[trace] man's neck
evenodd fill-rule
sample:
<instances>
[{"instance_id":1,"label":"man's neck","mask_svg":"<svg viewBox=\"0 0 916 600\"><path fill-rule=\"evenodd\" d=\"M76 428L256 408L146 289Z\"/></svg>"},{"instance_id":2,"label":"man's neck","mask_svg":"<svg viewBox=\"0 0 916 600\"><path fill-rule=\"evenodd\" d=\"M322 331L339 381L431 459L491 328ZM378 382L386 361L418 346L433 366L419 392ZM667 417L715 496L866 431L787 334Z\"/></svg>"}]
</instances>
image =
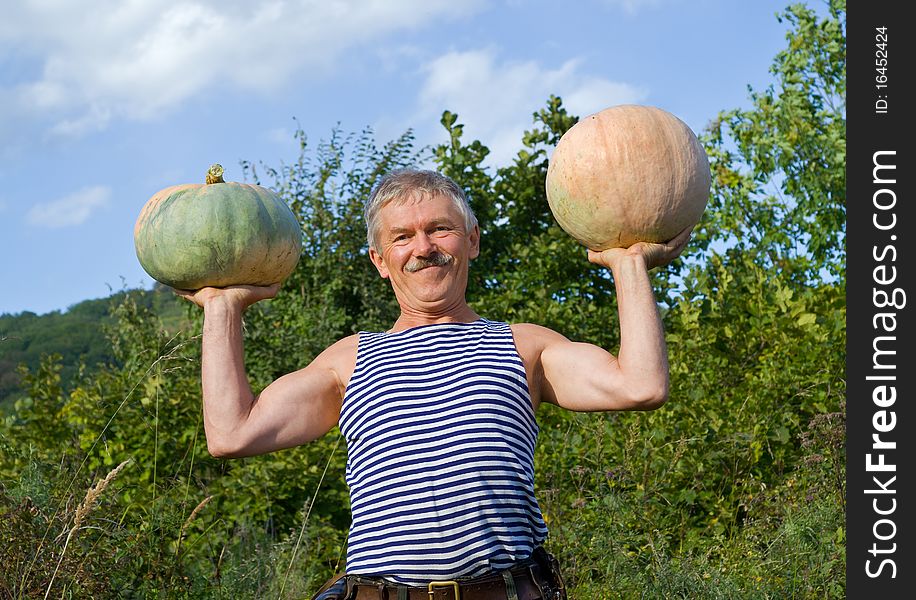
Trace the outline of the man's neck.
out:
<instances>
[{"instance_id":1,"label":"man's neck","mask_svg":"<svg viewBox=\"0 0 916 600\"><path fill-rule=\"evenodd\" d=\"M423 311L402 307L401 314L389 332L397 332L419 326L444 323L453 323L458 322L469 323L480 319L479 315L466 304L462 304L456 307L440 311Z\"/></svg>"}]
</instances>

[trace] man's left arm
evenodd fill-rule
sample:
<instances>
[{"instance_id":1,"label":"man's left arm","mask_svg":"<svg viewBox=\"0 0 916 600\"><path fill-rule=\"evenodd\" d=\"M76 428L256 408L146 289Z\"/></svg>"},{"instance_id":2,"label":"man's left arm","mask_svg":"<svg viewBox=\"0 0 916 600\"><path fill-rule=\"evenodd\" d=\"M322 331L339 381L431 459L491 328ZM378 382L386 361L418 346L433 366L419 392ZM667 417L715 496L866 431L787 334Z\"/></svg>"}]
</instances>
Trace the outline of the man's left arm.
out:
<instances>
[{"instance_id":1,"label":"man's left arm","mask_svg":"<svg viewBox=\"0 0 916 600\"><path fill-rule=\"evenodd\" d=\"M669 369L663 328L649 274L650 269L669 263L683 251L691 232L689 227L669 242L664 244L638 243L626 249L616 248L599 252L589 251L589 260L612 270L616 289L620 330L620 348L617 356L593 344L573 342L551 330L534 326L527 333L535 339L539 352L539 399L576 411L649 410L660 407L668 398Z\"/></svg>"}]
</instances>

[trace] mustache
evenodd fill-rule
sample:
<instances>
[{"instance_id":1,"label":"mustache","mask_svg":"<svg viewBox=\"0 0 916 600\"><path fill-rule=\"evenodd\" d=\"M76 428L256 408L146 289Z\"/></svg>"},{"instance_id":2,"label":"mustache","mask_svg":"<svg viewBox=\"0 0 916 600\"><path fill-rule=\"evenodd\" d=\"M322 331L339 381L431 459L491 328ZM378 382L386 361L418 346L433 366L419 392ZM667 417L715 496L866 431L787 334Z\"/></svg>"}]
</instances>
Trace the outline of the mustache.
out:
<instances>
[{"instance_id":1,"label":"mustache","mask_svg":"<svg viewBox=\"0 0 916 600\"><path fill-rule=\"evenodd\" d=\"M452 256L443 252L435 252L425 257L415 257L408 262L405 266L405 271L412 273L427 267L436 266L440 266L448 264L454 260Z\"/></svg>"}]
</instances>

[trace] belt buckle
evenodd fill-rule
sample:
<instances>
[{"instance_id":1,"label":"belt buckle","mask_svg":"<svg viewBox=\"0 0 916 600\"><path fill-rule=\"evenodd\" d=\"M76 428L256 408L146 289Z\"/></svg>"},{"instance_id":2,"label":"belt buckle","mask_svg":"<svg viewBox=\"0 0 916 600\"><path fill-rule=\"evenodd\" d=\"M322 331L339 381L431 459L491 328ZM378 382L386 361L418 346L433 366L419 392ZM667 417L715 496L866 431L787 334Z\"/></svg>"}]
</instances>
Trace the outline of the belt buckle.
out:
<instances>
[{"instance_id":1,"label":"belt buckle","mask_svg":"<svg viewBox=\"0 0 916 600\"><path fill-rule=\"evenodd\" d=\"M433 599L436 588L446 588L451 587L454 594L454 600L460 600L460 589L457 581L450 580L448 581L436 581L428 583L428 593L431 600Z\"/></svg>"}]
</instances>

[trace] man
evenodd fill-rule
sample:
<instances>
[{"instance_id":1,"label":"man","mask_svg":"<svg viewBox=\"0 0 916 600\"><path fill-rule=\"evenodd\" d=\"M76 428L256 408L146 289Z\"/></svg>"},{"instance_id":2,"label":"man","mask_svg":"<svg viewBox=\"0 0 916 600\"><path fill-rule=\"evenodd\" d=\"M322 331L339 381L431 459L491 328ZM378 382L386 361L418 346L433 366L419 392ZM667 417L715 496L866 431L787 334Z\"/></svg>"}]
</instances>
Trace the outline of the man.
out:
<instances>
[{"instance_id":1,"label":"man","mask_svg":"<svg viewBox=\"0 0 916 600\"><path fill-rule=\"evenodd\" d=\"M310 442L339 424L348 445L347 477L354 519L348 536L347 579L339 581L325 597L392 598L534 599L563 597L562 584L541 548L548 532L534 496L533 454L538 428L533 414L543 401L576 411L645 410L657 408L667 400L668 368L663 330L647 271L679 256L690 236L689 228L667 244L638 243L629 248L587 253L589 261L612 270L617 293L621 337L618 357L592 344L574 342L539 325L495 323L477 315L465 300L469 264L480 252L480 231L462 190L450 179L430 171L400 170L386 176L374 189L366 207L369 256L382 278L389 279L401 310L399 317L388 332L362 332L337 341L302 369L279 378L256 396L250 389L244 367L241 324L243 311L255 302L274 296L279 287L238 286L177 292L204 308L202 371L204 421L209 452L218 457L238 457L261 454Z\"/></svg>"}]
</instances>

